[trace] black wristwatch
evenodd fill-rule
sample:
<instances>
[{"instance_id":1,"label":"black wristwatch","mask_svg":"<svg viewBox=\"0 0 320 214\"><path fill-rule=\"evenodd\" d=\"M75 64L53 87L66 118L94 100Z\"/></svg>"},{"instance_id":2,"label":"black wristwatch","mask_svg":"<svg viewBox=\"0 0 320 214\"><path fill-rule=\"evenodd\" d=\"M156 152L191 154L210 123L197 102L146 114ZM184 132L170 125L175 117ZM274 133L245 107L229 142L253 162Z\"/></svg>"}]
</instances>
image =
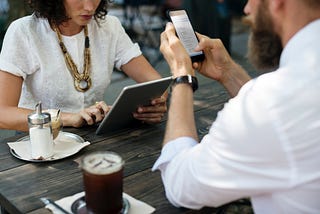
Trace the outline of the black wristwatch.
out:
<instances>
[{"instance_id":1,"label":"black wristwatch","mask_svg":"<svg viewBox=\"0 0 320 214\"><path fill-rule=\"evenodd\" d=\"M194 93L198 88L198 82L197 78L191 75L184 75L186 76L182 76L176 77L173 81L173 86L177 84L183 83L185 84L189 84L192 88Z\"/></svg>"}]
</instances>

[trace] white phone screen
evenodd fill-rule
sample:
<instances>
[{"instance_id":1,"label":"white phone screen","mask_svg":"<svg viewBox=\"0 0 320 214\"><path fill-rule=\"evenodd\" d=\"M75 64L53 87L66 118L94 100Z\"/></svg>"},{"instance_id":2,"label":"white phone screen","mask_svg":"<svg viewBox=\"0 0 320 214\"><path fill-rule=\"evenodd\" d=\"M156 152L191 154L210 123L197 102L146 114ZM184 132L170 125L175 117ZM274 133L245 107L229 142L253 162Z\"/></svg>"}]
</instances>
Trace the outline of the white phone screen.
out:
<instances>
[{"instance_id":1,"label":"white phone screen","mask_svg":"<svg viewBox=\"0 0 320 214\"><path fill-rule=\"evenodd\" d=\"M198 39L197 39L194 31L187 14L186 11L182 10L177 10L179 11L170 11L169 13L171 20L174 25L177 34L182 43L187 51L191 57L194 56L202 54L202 52L195 52L194 50L198 43Z\"/></svg>"}]
</instances>

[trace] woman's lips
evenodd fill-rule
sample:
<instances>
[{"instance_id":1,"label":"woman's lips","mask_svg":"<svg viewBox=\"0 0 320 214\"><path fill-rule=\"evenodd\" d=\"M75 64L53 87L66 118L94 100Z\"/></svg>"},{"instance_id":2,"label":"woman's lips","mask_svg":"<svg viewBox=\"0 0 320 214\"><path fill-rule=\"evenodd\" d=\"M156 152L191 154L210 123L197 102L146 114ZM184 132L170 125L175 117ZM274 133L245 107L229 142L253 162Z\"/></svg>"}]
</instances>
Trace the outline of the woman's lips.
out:
<instances>
[{"instance_id":1,"label":"woman's lips","mask_svg":"<svg viewBox=\"0 0 320 214\"><path fill-rule=\"evenodd\" d=\"M92 15L81 15L81 16L84 20L88 20L92 19Z\"/></svg>"}]
</instances>

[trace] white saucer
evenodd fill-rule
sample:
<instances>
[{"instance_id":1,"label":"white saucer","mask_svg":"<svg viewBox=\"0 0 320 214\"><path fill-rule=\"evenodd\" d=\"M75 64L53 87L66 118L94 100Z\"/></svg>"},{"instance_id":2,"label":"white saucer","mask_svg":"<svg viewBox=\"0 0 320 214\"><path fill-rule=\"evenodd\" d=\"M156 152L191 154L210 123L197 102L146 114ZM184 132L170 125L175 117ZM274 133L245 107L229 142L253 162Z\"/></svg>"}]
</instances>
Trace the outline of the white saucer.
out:
<instances>
[{"instance_id":1,"label":"white saucer","mask_svg":"<svg viewBox=\"0 0 320 214\"><path fill-rule=\"evenodd\" d=\"M30 141L28 136L23 137L17 140L17 142L8 143L9 147L10 147L10 151L13 156L19 159L30 162L43 162L54 161L62 159L73 155L80 151L83 148L89 145L90 143L89 142L85 142L83 138L75 134L67 132L60 132L58 137L54 140L54 152L52 156L48 158L40 160L31 158L30 145Z\"/></svg>"}]
</instances>

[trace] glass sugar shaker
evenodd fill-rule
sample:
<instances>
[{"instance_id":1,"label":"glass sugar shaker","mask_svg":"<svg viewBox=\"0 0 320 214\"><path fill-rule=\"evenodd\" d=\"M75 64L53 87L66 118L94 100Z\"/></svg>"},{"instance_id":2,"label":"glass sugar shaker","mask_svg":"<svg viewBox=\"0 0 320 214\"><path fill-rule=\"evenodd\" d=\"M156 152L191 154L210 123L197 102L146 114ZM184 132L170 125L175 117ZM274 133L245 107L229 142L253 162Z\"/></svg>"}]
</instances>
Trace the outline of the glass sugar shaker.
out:
<instances>
[{"instance_id":1,"label":"glass sugar shaker","mask_svg":"<svg viewBox=\"0 0 320 214\"><path fill-rule=\"evenodd\" d=\"M34 159L42 160L51 157L53 154L53 138L51 124L51 117L49 113L46 113L42 112L42 105L40 101L35 107L35 112L31 113L28 117L29 134L30 138L31 152L31 157Z\"/></svg>"}]
</instances>

